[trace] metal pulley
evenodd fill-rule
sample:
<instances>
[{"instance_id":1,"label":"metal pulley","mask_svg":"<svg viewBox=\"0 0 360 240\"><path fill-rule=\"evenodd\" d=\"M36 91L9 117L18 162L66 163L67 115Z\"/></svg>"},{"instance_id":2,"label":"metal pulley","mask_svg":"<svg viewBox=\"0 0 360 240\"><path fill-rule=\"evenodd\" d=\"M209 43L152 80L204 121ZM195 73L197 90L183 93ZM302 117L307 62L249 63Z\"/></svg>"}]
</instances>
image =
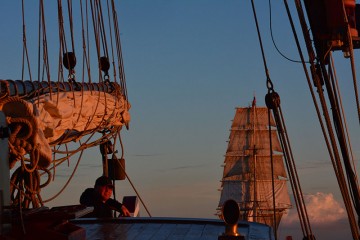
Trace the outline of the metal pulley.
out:
<instances>
[{"instance_id":1,"label":"metal pulley","mask_svg":"<svg viewBox=\"0 0 360 240\"><path fill-rule=\"evenodd\" d=\"M107 57L103 56L104 57L100 57L99 62L99 66L101 70L102 71L106 74L107 74L110 67L110 63Z\"/></svg>"},{"instance_id":2,"label":"metal pulley","mask_svg":"<svg viewBox=\"0 0 360 240\"><path fill-rule=\"evenodd\" d=\"M278 92L273 91L269 91L266 95L265 97L265 101L266 105L269 109L275 109L279 107L280 105L280 96L276 93Z\"/></svg>"},{"instance_id":3,"label":"metal pulley","mask_svg":"<svg viewBox=\"0 0 360 240\"><path fill-rule=\"evenodd\" d=\"M66 52L65 54L64 52L63 60L63 64L65 68L69 70L74 69L74 68L76 65L76 58L75 53L71 52Z\"/></svg>"}]
</instances>

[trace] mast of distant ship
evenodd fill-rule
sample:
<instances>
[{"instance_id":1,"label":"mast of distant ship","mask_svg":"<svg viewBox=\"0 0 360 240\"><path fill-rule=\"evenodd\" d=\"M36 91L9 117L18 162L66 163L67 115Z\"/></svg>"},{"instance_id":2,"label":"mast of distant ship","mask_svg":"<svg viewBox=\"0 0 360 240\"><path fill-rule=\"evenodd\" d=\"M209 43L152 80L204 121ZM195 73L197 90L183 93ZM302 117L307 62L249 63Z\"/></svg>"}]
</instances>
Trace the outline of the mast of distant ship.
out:
<instances>
[{"instance_id":1,"label":"mast of distant ship","mask_svg":"<svg viewBox=\"0 0 360 240\"><path fill-rule=\"evenodd\" d=\"M254 176L254 190L253 209L253 221L256 222L257 220L257 188L256 169L256 141L255 134L256 122L255 124L256 118L256 101L255 96L252 103L253 120L252 127L253 134L252 138L253 148L253 157L254 165L253 163L254 169L253 168Z\"/></svg>"}]
</instances>

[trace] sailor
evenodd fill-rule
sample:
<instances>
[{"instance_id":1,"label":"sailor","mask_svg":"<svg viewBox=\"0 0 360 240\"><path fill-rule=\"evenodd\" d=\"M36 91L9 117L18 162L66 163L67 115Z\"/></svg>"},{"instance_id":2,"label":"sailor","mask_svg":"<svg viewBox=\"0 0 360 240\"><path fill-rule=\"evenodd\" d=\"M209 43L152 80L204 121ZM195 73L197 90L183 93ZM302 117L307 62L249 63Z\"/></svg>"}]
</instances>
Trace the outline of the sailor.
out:
<instances>
[{"instance_id":1,"label":"sailor","mask_svg":"<svg viewBox=\"0 0 360 240\"><path fill-rule=\"evenodd\" d=\"M94 188L87 188L82 194L80 198L80 203L86 206L90 206L94 207L94 210L90 217L96 217L100 218L113 217L113 209L121 214L119 216L129 217L130 213L128 209L122 204L116 200L112 199L111 196L113 192L114 186L109 178L105 176L101 176L96 180Z\"/></svg>"}]
</instances>

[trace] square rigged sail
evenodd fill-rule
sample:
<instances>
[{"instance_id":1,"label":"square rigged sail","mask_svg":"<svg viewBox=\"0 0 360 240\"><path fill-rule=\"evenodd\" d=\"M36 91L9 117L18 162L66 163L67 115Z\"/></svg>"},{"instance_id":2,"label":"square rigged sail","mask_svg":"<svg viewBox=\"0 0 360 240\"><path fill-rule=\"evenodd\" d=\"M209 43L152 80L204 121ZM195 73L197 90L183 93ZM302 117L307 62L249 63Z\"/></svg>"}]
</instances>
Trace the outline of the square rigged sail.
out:
<instances>
[{"instance_id":1,"label":"square rigged sail","mask_svg":"<svg viewBox=\"0 0 360 240\"><path fill-rule=\"evenodd\" d=\"M264 223L274 227L274 213L276 216L276 224L278 225L284 212L291 207L289 195L287 187L287 175L285 169L282 151L274 121L271 113L269 123L268 109L265 107L258 107L254 104L249 107L236 108L235 116L232 123L227 150L225 155L223 175L221 183L221 194L218 207L221 209L226 200L233 199L238 203L241 213L242 220ZM275 208L273 205L273 196L275 196ZM274 179L274 190L273 192L272 179ZM270 135L271 137L271 150L270 147ZM273 161L273 169L270 162Z\"/></svg>"}]
</instances>

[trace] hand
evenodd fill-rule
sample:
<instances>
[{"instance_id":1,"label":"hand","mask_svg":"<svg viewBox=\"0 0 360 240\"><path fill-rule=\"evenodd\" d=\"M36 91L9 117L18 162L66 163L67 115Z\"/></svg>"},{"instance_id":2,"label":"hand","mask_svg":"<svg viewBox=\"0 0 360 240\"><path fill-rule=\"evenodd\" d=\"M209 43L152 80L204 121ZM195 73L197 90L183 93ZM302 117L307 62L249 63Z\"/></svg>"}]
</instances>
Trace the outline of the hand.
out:
<instances>
[{"instance_id":1,"label":"hand","mask_svg":"<svg viewBox=\"0 0 360 240\"><path fill-rule=\"evenodd\" d=\"M129 211L123 204L121 208L122 210L123 216L126 217L130 217L131 216Z\"/></svg>"}]
</instances>

